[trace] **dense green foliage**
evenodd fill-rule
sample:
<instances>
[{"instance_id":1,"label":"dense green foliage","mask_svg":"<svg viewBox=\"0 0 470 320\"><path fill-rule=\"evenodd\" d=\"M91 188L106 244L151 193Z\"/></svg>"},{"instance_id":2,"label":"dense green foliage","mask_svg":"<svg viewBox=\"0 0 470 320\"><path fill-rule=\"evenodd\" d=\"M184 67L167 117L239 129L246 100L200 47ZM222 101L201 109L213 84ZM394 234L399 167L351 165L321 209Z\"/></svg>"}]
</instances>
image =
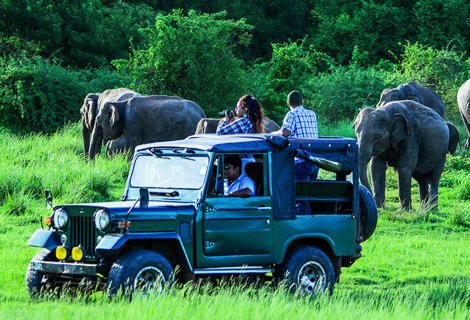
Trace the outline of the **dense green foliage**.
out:
<instances>
[{"instance_id":1,"label":"dense green foliage","mask_svg":"<svg viewBox=\"0 0 470 320\"><path fill-rule=\"evenodd\" d=\"M209 283L189 284L145 297L138 297L131 302L120 299L110 301L101 293L85 296L64 295L60 298L46 298L37 302L30 302L25 286L25 272L30 259L41 249L27 246L27 242L32 233L40 227L40 218L51 213L45 206L43 188L50 188L54 195L54 204L112 200L119 200L130 164L125 157L97 158L94 163L87 162L83 157L80 145L80 130L77 124L50 136L36 134L22 136L0 131L0 161L2 168L0 179L0 280L0 319L34 319L55 318L59 319L126 318L153 319L157 318L180 319L259 319L301 319L306 318L337 319L339 314L346 314L353 319L467 319L470 315L470 276L468 272L470 237L470 205L468 195L470 176L470 153L460 151L457 156L448 158L440 190L439 211L418 210L418 191L413 183L413 212L403 212L399 210L395 173L391 169L387 176L387 209L381 210L376 233L362 245L364 256L349 268L342 268L341 282L337 284L332 296L325 295L310 299L288 293L286 288L269 286L251 287L235 282L218 283L215 287ZM322 129L330 135L353 135L350 123L343 123ZM466 195L455 190L466 191Z\"/></svg>"},{"instance_id":2,"label":"dense green foliage","mask_svg":"<svg viewBox=\"0 0 470 320\"><path fill-rule=\"evenodd\" d=\"M242 20L237 21L229 20L224 20L225 14L198 14L194 11L189 11L187 15L183 15L183 11L179 10L166 15L158 15L154 26L141 30L146 42L145 49L134 49L129 60L120 60L115 62L117 69L123 73L129 74L133 81L131 87L137 91L146 94L164 94L181 96L199 103L207 113L213 115L225 106L228 101L236 102L243 93L246 86L246 77L243 67L243 61L234 55L234 50L237 45L246 46L252 37L247 32L252 28Z\"/></svg>"},{"instance_id":3,"label":"dense green foliage","mask_svg":"<svg viewBox=\"0 0 470 320\"><path fill-rule=\"evenodd\" d=\"M262 101L268 116L280 123L286 111L285 96L292 89L300 89L306 97L306 105L319 113L319 118L329 122L344 119L352 120L358 109L366 105L375 105L382 89L413 80L433 89L442 96L447 106L447 118L459 123L455 95L460 84L470 77L468 53L470 46L470 2L462 0L359 0L229 1L143 1L135 0L39 1L21 0L0 2L0 126L19 132L39 131L49 133L78 118L78 110L85 94L119 86L132 88L144 94L174 94L196 101L211 116L228 107L242 94L252 93Z\"/></svg>"}]
</instances>

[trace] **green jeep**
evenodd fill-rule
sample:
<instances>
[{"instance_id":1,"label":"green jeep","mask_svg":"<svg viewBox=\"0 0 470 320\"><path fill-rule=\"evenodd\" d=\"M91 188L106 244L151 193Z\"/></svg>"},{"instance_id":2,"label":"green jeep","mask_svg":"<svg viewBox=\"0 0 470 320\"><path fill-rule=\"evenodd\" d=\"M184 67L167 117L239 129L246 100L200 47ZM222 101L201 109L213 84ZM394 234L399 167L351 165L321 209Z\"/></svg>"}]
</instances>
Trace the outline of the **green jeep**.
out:
<instances>
[{"instance_id":1,"label":"green jeep","mask_svg":"<svg viewBox=\"0 0 470 320\"><path fill-rule=\"evenodd\" d=\"M276 280L285 279L288 284L309 294L327 290L331 292L340 275L341 267L348 267L361 256L361 243L373 234L377 221L377 211L373 196L358 182L357 147L356 140L348 138L324 137L317 139L289 139L272 135L195 135L184 140L146 144L136 148L122 201L101 203L60 205L54 207L51 217L46 217L47 228L37 230L29 241L28 245L45 248L30 261L26 276L27 289L31 297L35 297L43 290L78 286L90 282L94 288L106 288L111 295L121 290L128 292L159 287L170 281L187 281L201 277L227 275L268 275ZM257 195L245 198L226 197L218 192L217 182L224 178L224 157L229 155L250 156L256 160L245 165L245 171L255 182ZM308 181L294 181L294 162L295 156L313 162L321 169L319 179Z\"/></svg>"}]
</instances>

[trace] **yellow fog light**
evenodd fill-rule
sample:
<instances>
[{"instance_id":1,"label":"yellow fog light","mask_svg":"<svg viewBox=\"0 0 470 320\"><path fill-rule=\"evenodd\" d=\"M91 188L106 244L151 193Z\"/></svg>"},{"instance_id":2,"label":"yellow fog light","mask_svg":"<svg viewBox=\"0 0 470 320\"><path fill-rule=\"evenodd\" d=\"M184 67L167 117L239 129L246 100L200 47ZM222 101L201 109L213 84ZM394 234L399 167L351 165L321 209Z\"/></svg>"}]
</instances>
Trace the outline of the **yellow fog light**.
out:
<instances>
[{"instance_id":1,"label":"yellow fog light","mask_svg":"<svg viewBox=\"0 0 470 320\"><path fill-rule=\"evenodd\" d=\"M67 256L67 250L64 246L60 246L56 248L56 258L59 260L65 260Z\"/></svg>"},{"instance_id":2,"label":"yellow fog light","mask_svg":"<svg viewBox=\"0 0 470 320\"><path fill-rule=\"evenodd\" d=\"M83 249L80 247L74 247L72 250L71 255L73 260L75 261L79 261L83 259L84 253Z\"/></svg>"}]
</instances>

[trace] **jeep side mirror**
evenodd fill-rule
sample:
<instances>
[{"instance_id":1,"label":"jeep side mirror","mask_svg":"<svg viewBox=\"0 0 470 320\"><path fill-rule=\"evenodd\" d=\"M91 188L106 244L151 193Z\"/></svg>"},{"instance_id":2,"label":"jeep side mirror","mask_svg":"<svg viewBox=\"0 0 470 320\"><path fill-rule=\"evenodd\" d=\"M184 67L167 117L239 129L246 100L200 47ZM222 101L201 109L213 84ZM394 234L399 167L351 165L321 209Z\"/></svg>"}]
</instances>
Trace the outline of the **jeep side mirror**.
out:
<instances>
[{"instance_id":1,"label":"jeep side mirror","mask_svg":"<svg viewBox=\"0 0 470 320\"><path fill-rule=\"evenodd\" d=\"M140 208L148 208L149 198L149 192L147 188L141 188L139 189L140 197Z\"/></svg>"},{"instance_id":2,"label":"jeep side mirror","mask_svg":"<svg viewBox=\"0 0 470 320\"><path fill-rule=\"evenodd\" d=\"M46 189L45 191L46 207L46 208L51 209L53 207L52 202L53 196L52 198L52 193L50 189Z\"/></svg>"}]
</instances>

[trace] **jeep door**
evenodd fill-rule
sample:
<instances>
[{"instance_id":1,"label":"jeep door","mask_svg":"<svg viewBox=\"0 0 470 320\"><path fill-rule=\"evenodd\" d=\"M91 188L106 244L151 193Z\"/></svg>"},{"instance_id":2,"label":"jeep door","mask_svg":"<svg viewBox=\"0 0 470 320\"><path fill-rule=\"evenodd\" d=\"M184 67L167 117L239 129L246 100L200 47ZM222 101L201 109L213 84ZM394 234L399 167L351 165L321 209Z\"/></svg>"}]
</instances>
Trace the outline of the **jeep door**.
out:
<instances>
[{"instance_id":1,"label":"jeep door","mask_svg":"<svg viewBox=\"0 0 470 320\"><path fill-rule=\"evenodd\" d=\"M266 154L254 155L256 162L246 164L246 174L255 180L257 194L248 198L231 197L220 195L211 195L209 190L202 207L202 241L197 242L202 246L197 263L199 267L232 266L239 265L269 263L273 258L272 212L271 199L268 188L268 168L267 164L268 158ZM223 157L221 156L214 162L219 164L216 175L220 182L224 172L221 168L223 163Z\"/></svg>"}]
</instances>

